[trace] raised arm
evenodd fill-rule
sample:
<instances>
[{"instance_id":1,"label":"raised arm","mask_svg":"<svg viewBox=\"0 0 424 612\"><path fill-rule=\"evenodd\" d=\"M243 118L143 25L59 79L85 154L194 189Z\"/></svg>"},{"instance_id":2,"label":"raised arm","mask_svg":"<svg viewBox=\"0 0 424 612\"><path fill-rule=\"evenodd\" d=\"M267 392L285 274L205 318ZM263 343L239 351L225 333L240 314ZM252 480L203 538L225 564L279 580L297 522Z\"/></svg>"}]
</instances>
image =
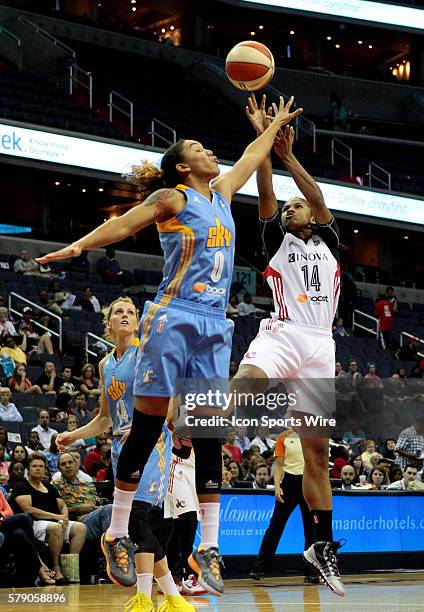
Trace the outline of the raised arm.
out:
<instances>
[{"instance_id":1,"label":"raised arm","mask_svg":"<svg viewBox=\"0 0 424 612\"><path fill-rule=\"evenodd\" d=\"M323 195L317 183L296 158L292 150L294 139L294 128L287 126L283 132L276 137L275 142L274 149L305 198L308 202L312 210L316 222L323 225L329 223L333 216L325 204Z\"/></svg>"},{"instance_id":2,"label":"raised arm","mask_svg":"<svg viewBox=\"0 0 424 612\"><path fill-rule=\"evenodd\" d=\"M281 127L287 124L293 119L302 113L303 109L300 108L291 113L289 112L294 100L292 96L285 106L281 96L278 109L272 122L257 139L248 145L240 159L236 162L231 170L218 178L213 184L213 188L225 196L228 201L231 201L232 197L247 181L258 167L264 162L272 147L276 136Z\"/></svg>"},{"instance_id":3,"label":"raised arm","mask_svg":"<svg viewBox=\"0 0 424 612\"><path fill-rule=\"evenodd\" d=\"M120 241L155 222L161 222L171 218L181 210L185 204L184 196L178 190L162 188L149 195L143 203L133 208L123 215L107 221L85 236L68 246L58 251L50 253L36 260L40 263L44 263L79 256L82 251L94 249Z\"/></svg>"},{"instance_id":4,"label":"raised arm","mask_svg":"<svg viewBox=\"0 0 424 612\"><path fill-rule=\"evenodd\" d=\"M101 386L100 409L96 417L87 424L79 428L72 432L64 432L58 435L56 439L56 447L62 452L77 440L96 436L108 430L112 424L112 420L110 416L108 401L107 402L103 370L105 358L99 363L99 369L101 381Z\"/></svg>"}]
</instances>

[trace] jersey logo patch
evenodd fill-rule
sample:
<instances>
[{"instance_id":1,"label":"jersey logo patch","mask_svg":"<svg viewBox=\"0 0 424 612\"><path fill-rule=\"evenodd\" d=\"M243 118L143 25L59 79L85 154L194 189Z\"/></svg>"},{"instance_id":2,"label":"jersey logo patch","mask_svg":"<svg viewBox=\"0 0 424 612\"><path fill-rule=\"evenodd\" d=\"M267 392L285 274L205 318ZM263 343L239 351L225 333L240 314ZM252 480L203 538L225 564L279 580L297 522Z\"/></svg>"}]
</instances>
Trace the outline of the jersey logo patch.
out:
<instances>
[{"instance_id":1,"label":"jersey logo patch","mask_svg":"<svg viewBox=\"0 0 424 612\"><path fill-rule=\"evenodd\" d=\"M154 372L151 368L143 373L143 384L151 383L154 382L154 378L152 377L154 373Z\"/></svg>"},{"instance_id":2,"label":"jersey logo patch","mask_svg":"<svg viewBox=\"0 0 424 612\"><path fill-rule=\"evenodd\" d=\"M126 390L126 383L122 381L117 380L114 375L112 377L112 381L107 390L110 397L115 401L119 400L124 394Z\"/></svg>"},{"instance_id":3,"label":"jersey logo patch","mask_svg":"<svg viewBox=\"0 0 424 612\"><path fill-rule=\"evenodd\" d=\"M215 226L209 227L207 247L213 248L230 247L232 239L232 234L230 230L223 225L218 217L215 217Z\"/></svg>"},{"instance_id":4,"label":"jersey logo patch","mask_svg":"<svg viewBox=\"0 0 424 612\"><path fill-rule=\"evenodd\" d=\"M164 329L166 323L168 319L166 314L162 315L158 318L157 330L157 333L162 333Z\"/></svg>"}]
</instances>

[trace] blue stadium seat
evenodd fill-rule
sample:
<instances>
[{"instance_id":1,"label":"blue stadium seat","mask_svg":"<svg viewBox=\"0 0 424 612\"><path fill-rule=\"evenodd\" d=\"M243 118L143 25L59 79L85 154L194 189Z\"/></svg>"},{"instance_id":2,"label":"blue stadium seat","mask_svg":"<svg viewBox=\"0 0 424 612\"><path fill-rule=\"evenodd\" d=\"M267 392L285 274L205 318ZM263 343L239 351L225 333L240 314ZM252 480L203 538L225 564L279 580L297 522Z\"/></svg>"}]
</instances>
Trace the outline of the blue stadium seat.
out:
<instances>
[{"instance_id":1,"label":"blue stadium seat","mask_svg":"<svg viewBox=\"0 0 424 612\"><path fill-rule=\"evenodd\" d=\"M33 422L37 420L37 408L34 406L28 406L21 407L20 412L21 414L24 422Z\"/></svg>"},{"instance_id":2,"label":"blue stadium seat","mask_svg":"<svg viewBox=\"0 0 424 612\"><path fill-rule=\"evenodd\" d=\"M34 395L31 393L27 393L13 392L12 395L11 402L15 404L18 408L29 405L35 405L34 399Z\"/></svg>"},{"instance_id":3,"label":"blue stadium seat","mask_svg":"<svg viewBox=\"0 0 424 612\"><path fill-rule=\"evenodd\" d=\"M39 394L35 395L36 399L35 405L39 408L47 409L55 407L56 403L56 399L55 395L51 394L47 394L43 393L44 394Z\"/></svg>"}]
</instances>

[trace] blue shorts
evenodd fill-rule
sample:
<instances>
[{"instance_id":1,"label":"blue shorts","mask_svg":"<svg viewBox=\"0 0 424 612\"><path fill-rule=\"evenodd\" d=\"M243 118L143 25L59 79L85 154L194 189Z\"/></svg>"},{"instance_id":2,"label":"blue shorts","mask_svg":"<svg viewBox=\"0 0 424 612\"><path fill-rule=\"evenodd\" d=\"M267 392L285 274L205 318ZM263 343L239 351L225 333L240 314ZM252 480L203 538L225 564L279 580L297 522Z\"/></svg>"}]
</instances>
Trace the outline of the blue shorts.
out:
<instances>
[{"instance_id":1,"label":"blue shorts","mask_svg":"<svg viewBox=\"0 0 424 612\"><path fill-rule=\"evenodd\" d=\"M152 505L161 507L165 496L167 492L171 459L172 437L170 430L165 424L162 429L161 437L153 450L145 467L140 482L136 491L135 500L146 502ZM111 453L112 467L115 478L118 459L122 446L120 443L121 436L114 436L112 443Z\"/></svg>"},{"instance_id":2,"label":"blue shorts","mask_svg":"<svg viewBox=\"0 0 424 612\"><path fill-rule=\"evenodd\" d=\"M160 296L153 302L146 302L140 324L140 347L135 371L134 396L175 397L175 381L192 380L228 380L234 322L225 318L225 310L209 307L193 302L176 298L167 306L160 306Z\"/></svg>"}]
</instances>

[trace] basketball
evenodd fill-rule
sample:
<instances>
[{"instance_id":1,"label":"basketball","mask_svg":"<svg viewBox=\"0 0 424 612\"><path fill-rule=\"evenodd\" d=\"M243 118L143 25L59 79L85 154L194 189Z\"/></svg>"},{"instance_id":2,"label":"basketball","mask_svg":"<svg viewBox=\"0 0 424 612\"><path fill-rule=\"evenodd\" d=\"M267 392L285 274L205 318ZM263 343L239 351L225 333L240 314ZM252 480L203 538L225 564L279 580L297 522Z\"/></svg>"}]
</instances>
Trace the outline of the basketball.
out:
<instances>
[{"instance_id":1,"label":"basketball","mask_svg":"<svg viewBox=\"0 0 424 612\"><path fill-rule=\"evenodd\" d=\"M270 50L264 44L254 41L243 41L234 46L228 54L226 60L226 69L227 75L232 84L239 89L247 91L255 91L266 86L273 77L275 69L275 64L273 56Z\"/></svg>"}]
</instances>

